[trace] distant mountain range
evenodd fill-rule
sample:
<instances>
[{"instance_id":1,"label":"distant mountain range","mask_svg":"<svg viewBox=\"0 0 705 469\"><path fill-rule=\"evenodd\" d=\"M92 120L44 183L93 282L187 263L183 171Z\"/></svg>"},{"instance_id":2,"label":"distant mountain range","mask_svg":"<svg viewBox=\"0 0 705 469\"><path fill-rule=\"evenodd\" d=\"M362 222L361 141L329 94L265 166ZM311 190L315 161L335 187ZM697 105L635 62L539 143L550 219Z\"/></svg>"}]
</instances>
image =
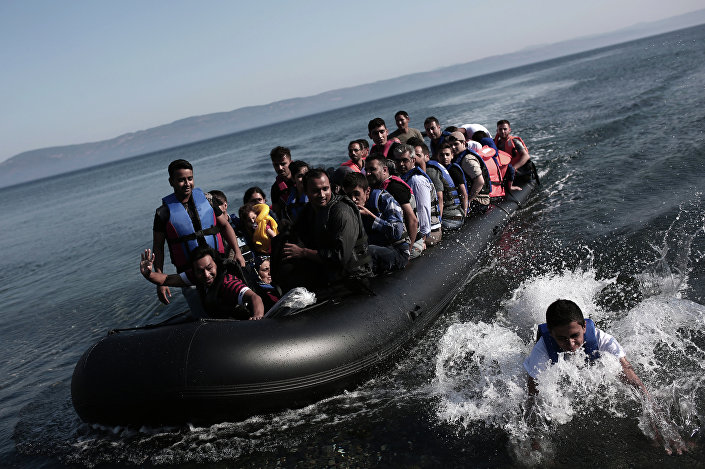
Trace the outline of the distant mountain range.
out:
<instances>
[{"instance_id":1,"label":"distant mountain range","mask_svg":"<svg viewBox=\"0 0 705 469\"><path fill-rule=\"evenodd\" d=\"M698 11L654 22L640 24L614 32L575 39L554 44L531 47L514 53L486 58L470 62L358 86L325 92L314 96L284 100L265 105L245 107L230 111L185 118L165 125L126 134L104 141L45 148L20 153L0 163L0 188L49 176L165 149L258 127L438 85L572 54L705 23L705 9Z\"/></svg>"}]
</instances>

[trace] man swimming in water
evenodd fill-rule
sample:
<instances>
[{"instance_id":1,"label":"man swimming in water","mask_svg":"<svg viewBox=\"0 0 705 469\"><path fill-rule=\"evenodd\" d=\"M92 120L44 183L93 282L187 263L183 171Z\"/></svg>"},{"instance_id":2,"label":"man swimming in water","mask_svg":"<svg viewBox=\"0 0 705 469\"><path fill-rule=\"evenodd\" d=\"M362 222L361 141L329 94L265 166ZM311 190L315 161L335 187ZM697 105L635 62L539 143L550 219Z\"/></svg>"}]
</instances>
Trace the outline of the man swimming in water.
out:
<instances>
[{"instance_id":1,"label":"man swimming in water","mask_svg":"<svg viewBox=\"0 0 705 469\"><path fill-rule=\"evenodd\" d=\"M560 299L553 302L548 308L546 314L546 323L540 325L537 332L537 341L523 365L528 374L528 391L531 398L539 393L536 380L540 373L558 361L558 353L584 353L587 360L592 361L600 357L600 354L610 354L619 359L622 369L621 379L642 393L647 401L655 405L653 399L627 359L624 351L615 338L596 327L592 320L584 318L582 311L577 304L569 300ZM653 421L651 427L659 443L663 444L669 455L674 451L681 455L686 449L685 444L674 431L675 438L665 442ZM539 444L535 439L532 443L533 449L539 449Z\"/></svg>"}]
</instances>

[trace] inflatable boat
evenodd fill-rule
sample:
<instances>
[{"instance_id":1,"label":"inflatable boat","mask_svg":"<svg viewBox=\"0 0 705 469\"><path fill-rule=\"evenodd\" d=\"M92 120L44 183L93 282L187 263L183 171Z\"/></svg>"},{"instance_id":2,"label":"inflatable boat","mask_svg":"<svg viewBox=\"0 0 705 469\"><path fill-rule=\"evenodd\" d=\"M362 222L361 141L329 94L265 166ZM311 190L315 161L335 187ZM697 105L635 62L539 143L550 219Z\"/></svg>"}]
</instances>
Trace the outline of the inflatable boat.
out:
<instances>
[{"instance_id":1,"label":"inflatable boat","mask_svg":"<svg viewBox=\"0 0 705 469\"><path fill-rule=\"evenodd\" d=\"M446 307L476 270L478 257L501 232L511 216L529 196L536 184L532 181L491 207L483 216L471 218L459 231L444 233L442 242L409 264L405 270L372 279L370 290L319 302L291 316L253 321L207 319L111 332L87 350L76 365L71 386L73 404L80 417L87 422L113 425L170 424L190 423L203 424L234 420L279 409L298 407L353 386L383 368Z\"/></svg>"}]
</instances>

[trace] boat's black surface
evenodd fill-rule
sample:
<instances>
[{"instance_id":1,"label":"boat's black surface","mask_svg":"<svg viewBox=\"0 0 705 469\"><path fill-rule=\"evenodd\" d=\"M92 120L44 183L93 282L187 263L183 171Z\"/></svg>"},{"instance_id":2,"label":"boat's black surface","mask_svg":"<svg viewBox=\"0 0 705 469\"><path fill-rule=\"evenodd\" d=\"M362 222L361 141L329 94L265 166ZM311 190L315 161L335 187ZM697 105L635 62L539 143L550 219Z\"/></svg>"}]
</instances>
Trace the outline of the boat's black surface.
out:
<instances>
[{"instance_id":1,"label":"boat's black surface","mask_svg":"<svg viewBox=\"0 0 705 469\"><path fill-rule=\"evenodd\" d=\"M528 198L535 186L530 182L481 216L470 219L460 231L444 233L442 244L428 250L403 271L373 279L371 288L375 294L361 293L317 304L296 315L259 321L205 320L116 332L108 335L87 350L76 365L71 386L74 407L83 421L107 424L133 424L210 423L233 420L271 410L298 406L354 385L384 364L439 314L473 273L478 257L492 240L498 236L513 212Z\"/></svg>"}]
</instances>

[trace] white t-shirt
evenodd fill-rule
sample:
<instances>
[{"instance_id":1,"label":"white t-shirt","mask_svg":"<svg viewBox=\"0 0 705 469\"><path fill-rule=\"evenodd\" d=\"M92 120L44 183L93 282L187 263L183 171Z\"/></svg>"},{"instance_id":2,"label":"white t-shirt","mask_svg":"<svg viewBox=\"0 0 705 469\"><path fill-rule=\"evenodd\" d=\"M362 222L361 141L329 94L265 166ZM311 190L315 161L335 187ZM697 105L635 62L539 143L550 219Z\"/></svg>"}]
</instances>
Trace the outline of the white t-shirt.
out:
<instances>
[{"instance_id":1,"label":"white t-shirt","mask_svg":"<svg viewBox=\"0 0 705 469\"><path fill-rule=\"evenodd\" d=\"M480 124L464 124L464 125L459 126L467 130L466 131L467 139L469 140L475 132L479 131L483 131L487 133L492 139L492 135L487 128Z\"/></svg>"},{"instance_id":2,"label":"white t-shirt","mask_svg":"<svg viewBox=\"0 0 705 469\"><path fill-rule=\"evenodd\" d=\"M471 150L477 153L481 151L482 150L482 146L483 145L478 142L471 140L469 140L465 143L467 143L467 147Z\"/></svg>"},{"instance_id":3,"label":"white t-shirt","mask_svg":"<svg viewBox=\"0 0 705 469\"><path fill-rule=\"evenodd\" d=\"M523 363L524 368L532 378L536 378L538 374L548 368L552 363L542 336L534 346L530 354ZM618 359L626 356L624 350L614 337L607 333L595 328L596 339L598 344L598 351L609 353L617 357Z\"/></svg>"},{"instance_id":4,"label":"white t-shirt","mask_svg":"<svg viewBox=\"0 0 705 469\"><path fill-rule=\"evenodd\" d=\"M432 231L431 220L431 183L423 176L419 174L415 174L407 182L411 188L416 199L417 208L416 206L419 232L425 236L429 235Z\"/></svg>"}]
</instances>

